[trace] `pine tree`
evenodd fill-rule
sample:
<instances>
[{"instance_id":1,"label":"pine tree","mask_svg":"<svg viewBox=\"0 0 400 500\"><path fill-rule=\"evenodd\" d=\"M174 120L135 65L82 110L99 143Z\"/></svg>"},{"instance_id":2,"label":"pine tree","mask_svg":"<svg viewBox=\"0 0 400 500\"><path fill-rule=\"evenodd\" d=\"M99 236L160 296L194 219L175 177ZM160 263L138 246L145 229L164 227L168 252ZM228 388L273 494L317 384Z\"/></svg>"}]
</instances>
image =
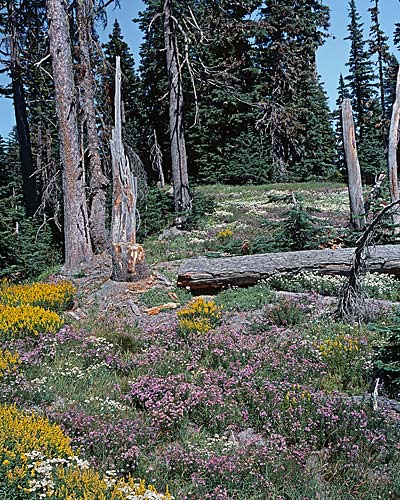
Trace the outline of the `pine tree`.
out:
<instances>
[{"instance_id":1,"label":"pine tree","mask_svg":"<svg viewBox=\"0 0 400 500\"><path fill-rule=\"evenodd\" d=\"M400 23L396 23L395 27L394 36L394 42L399 49L400 47Z\"/></svg>"},{"instance_id":2,"label":"pine tree","mask_svg":"<svg viewBox=\"0 0 400 500\"><path fill-rule=\"evenodd\" d=\"M7 67L11 81L11 92L13 99L16 123L16 127L18 135L24 200L25 208L28 216L32 216L38 207L38 201L36 185L36 179L31 144L30 129L28 121L27 104L25 93L24 82L26 75L21 61L22 57L21 50L24 45L24 34L25 12L24 3L8 0L4 3L3 10L3 14L7 19L3 28L3 36L8 42L8 55Z\"/></svg>"},{"instance_id":3,"label":"pine tree","mask_svg":"<svg viewBox=\"0 0 400 500\"><path fill-rule=\"evenodd\" d=\"M385 118L387 123L390 123L392 112L393 103L395 102L396 94L396 87L398 70L399 66L399 62L394 54L389 55L388 63L385 69L384 82L385 106L386 113Z\"/></svg>"}]
</instances>

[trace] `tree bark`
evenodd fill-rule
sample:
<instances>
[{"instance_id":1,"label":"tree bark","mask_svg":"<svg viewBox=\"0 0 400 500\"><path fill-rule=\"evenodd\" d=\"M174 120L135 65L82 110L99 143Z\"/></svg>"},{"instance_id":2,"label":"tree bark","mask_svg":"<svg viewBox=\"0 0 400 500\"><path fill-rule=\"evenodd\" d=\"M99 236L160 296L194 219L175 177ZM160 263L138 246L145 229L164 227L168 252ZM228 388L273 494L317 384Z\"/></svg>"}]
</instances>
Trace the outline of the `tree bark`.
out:
<instances>
[{"instance_id":1,"label":"tree bark","mask_svg":"<svg viewBox=\"0 0 400 500\"><path fill-rule=\"evenodd\" d=\"M85 174L82 167L80 155L75 91L73 70L66 4L63 0L47 0L47 8L49 23L49 35L55 92L56 110L58 121L63 171L64 228L65 250L65 270L73 271L90 262L93 256L89 232L89 226L85 187Z\"/></svg>"},{"instance_id":2,"label":"tree bark","mask_svg":"<svg viewBox=\"0 0 400 500\"><path fill-rule=\"evenodd\" d=\"M179 62L179 54L177 42L176 29L173 17L173 0L165 0L163 9L164 19L164 38L169 86L169 116L172 171L175 211L179 214L176 221L177 226L182 225L185 219L185 214L191 211L192 203L189 187L186 147L184 132L183 117L183 95L181 70Z\"/></svg>"},{"instance_id":3,"label":"tree bark","mask_svg":"<svg viewBox=\"0 0 400 500\"><path fill-rule=\"evenodd\" d=\"M396 98L393 107L389 136L388 153L388 171L391 200L393 202L399 199L398 172L397 154L399 141L400 108L400 65L399 67L396 88ZM400 223L400 215L394 215L393 220L394 224L399 225ZM400 227L396 229L397 235L400 231Z\"/></svg>"},{"instance_id":4,"label":"tree bark","mask_svg":"<svg viewBox=\"0 0 400 500\"><path fill-rule=\"evenodd\" d=\"M80 58L80 69L81 79L80 86L83 110L87 133L87 138L89 157L90 199L90 233L94 250L98 254L106 249L107 245L106 212L106 195L105 190L108 182L103 172L100 154L100 141L97 133L95 103L95 83L91 66L90 47L90 35L92 23L93 9L93 5L91 0L77 0L76 5Z\"/></svg>"},{"instance_id":5,"label":"tree bark","mask_svg":"<svg viewBox=\"0 0 400 500\"><path fill-rule=\"evenodd\" d=\"M343 99L342 109L343 137L348 176L348 185L350 204L351 218L351 222L355 230L362 230L365 225L365 214L360 166L358 158L354 123L351 102L350 98Z\"/></svg>"},{"instance_id":6,"label":"tree bark","mask_svg":"<svg viewBox=\"0 0 400 500\"><path fill-rule=\"evenodd\" d=\"M332 249L275 253L212 259L202 257L187 260L183 262L178 272L178 286L187 287L196 292L217 290L229 286L247 286L252 285L275 274L288 272L293 274L304 271L335 275L346 275L350 273L354 251L353 247L345 249ZM367 268L372 272L400 275L400 245L386 245L376 247L371 250Z\"/></svg>"},{"instance_id":7,"label":"tree bark","mask_svg":"<svg viewBox=\"0 0 400 500\"><path fill-rule=\"evenodd\" d=\"M38 199L35 173L31 144L30 131L28 122L26 101L19 59L18 38L15 2L9 0L7 3L7 9L9 28L10 59L10 75L12 83L12 91L17 133L18 137L22 179L23 196L26 213L28 217L33 216L39 206Z\"/></svg>"},{"instance_id":8,"label":"tree bark","mask_svg":"<svg viewBox=\"0 0 400 500\"><path fill-rule=\"evenodd\" d=\"M91 67L90 48L90 44L89 39L91 30L93 6L91 0L78 0L76 4L80 57L80 66L81 80L80 87L87 134L89 157L90 183L90 232L94 250L98 253L105 250L107 245L106 214L106 195L105 191L108 181L103 173L100 155L100 141L97 133L95 103L95 83Z\"/></svg>"},{"instance_id":9,"label":"tree bark","mask_svg":"<svg viewBox=\"0 0 400 500\"><path fill-rule=\"evenodd\" d=\"M113 204L111 233L112 241L113 281L136 281L148 276L148 272L144 250L141 245L136 244L136 215L137 193L137 179L131 170L128 158L125 154L122 138L121 99L121 78L120 57L116 56L115 90L115 126L112 131L111 147L113 182Z\"/></svg>"}]
</instances>

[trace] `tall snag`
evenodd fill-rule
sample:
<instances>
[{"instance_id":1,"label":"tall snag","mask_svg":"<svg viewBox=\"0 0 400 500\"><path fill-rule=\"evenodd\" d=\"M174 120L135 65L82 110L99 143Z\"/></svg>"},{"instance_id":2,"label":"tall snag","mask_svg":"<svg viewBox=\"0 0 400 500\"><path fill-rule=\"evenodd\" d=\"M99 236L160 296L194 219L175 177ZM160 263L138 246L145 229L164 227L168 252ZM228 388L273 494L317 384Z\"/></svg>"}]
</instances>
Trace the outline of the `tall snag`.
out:
<instances>
[{"instance_id":1,"label":"tall snag","mask_svg":"<svg viewBox=\"0 0 400 500\"><path fill-rule=\"evenodd\" d=\"M93 13L93 4L91 0L77 0L75 4L78 30L79 44L80 70L81 77L80 86L82 105L87 133L87 143L89 158L90 200L90 232L94 250L96 252L100 252L106 249L107 241L106 218L106 195L105 190L108 183L107 179L103 173L100 155L100 141L97 133L95 103L95 83L92 71L91 62L91 52L90 35L92 31Z\"/></svg>"},{"instance_id":2,"label":"tall snag","mask_svg":"<svg viewBox=\"0 0 400 500\"><path fill-rule=\"evenodd\" d=\"M113 280L118 281L135 281L148 276L148 270L146 264L144 249L136 243L136 214L138 182L131 169L129 160L125 153L122 138L121 101L121 78L120 57L116 56L115 88L115 125L112 131L111 148L113 183L113 200L111 234L112 242Z\"/></svg>"},{"instance_id":3,"label":"tall snag","mask_svg":"<svg viewBox=\"0 0 400 500\"><path fill-rule=\"evenodd\" d=\"M47 0L47 9L49 24L50 53L52 58L53 76L55 92L56 110L58 121L63 171L64 228L65 248L65 269L69 271L76 270L83 264L89 263L93 256L89 232L89 226L85 187L85 177L81 161L80 154L73 67L68 23L67 4L62 0Z\"/></svg>"},{"instance_id":4,"label":"tall snag","mask_svg":"<svg viewBox=\"0 0 400 500\"><path fill-rule=\"evenodd\" d=\"M165 0L163 9L164 21L164 38L169 86L169 117L172 171L175 211L182 215L176 219L177 226L181 225L184 221L185 215L191 210L192 202L190 194L187 161L186 146L184 133L183 116L183 94L181 68L177 40L175 21L173 15L173 0Z\"/></svg>"},{"instance_id":5,"label":"tall snag","mask_svg":"<svg viewBox=\"0 0 400 500\"><path fill-rule=\"evenodd\" d=\"M388 152L388 169L390 193L392 202L398 201L399 197L398 172L397 156L399 141L400 109L400 68L399 66L396 88L396 98L393 107L390 129L389 135ZM400 226L400 216L397 214L393 215L393 223ZM396 228L396 232L398 235L400 228Z\"/></svg>"},{"instance_id":6,"label":"tall snag","mask_svg":"<svg viewBox=\"0 0 400 500\"><path fill-rule=\"evenodd\" d=\"M365 225L365 214L360 166L358 158L354 123L351 100L347 98L343 100L342 107L343 138L348 177L348 186L350 203L351 221L354 229L361 230Z\"/></svg>"}]
</instances>

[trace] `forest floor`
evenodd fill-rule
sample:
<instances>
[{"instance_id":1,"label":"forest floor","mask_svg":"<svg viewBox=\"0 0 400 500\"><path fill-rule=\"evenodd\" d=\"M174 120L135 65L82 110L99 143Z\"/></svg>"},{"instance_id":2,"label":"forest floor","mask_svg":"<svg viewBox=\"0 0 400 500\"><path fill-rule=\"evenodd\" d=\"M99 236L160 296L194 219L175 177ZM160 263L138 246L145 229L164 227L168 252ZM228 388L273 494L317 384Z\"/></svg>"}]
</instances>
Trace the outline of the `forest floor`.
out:
<instances>
[{"instance_id":1,"label":"forest floor","mask_svg":"<svg viewBox=\"0 0 400 500\"><path fill-rule=\"evenodd\" d=\"M73 449L100 471L143 478L164 492L166 483L176 500L235 500L400 499L400 414L398 389L388 384L382 371L377 372L378 360L386 364L390 338L400 327L399 306L389 304L367 325L349 324L333 319L332 313L344 278L307 275L275 277L248 289L226 289L214 297L193 298L187 290L177 289L175 281L179 259L209 252L228 253L226 237L217 235L229 228L228 240L253 241L263 235L265 218L280 219L288 204L280 196L293 190L304 198L304 203L320 210L319 216L338 229L348 222L347 191L337 184L234 187L206 187L217 203L215 213L205 218L201 230L146 240L145 245L153 271L152 277L138 284L113 284L109 279L109 262L99 259L97 276L74 277L77 293L73 313L65 313L66 324L59 332L2 341L2 348L18 353L23 364L0 382L2 401L35 411L60 425L71 440ZM392 277L368 275L364 285L370 296L400 303L400 282ZM377 408L372 405L371 394L379 376Z\"/></svg>"}]
</instances>

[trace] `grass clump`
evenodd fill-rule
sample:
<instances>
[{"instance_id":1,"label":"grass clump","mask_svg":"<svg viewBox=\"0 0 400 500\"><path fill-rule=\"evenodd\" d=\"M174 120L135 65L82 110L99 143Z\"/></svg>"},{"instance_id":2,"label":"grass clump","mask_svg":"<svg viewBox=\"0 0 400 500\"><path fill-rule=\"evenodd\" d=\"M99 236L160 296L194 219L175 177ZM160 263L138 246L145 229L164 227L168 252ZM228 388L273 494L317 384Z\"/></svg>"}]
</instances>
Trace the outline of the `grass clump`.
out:
<instances>
[{"instance_id":1,"label":"grass clump","mask_svg":"<svg viewBox=\"0 0 400 500\"><path fill-rule=\"evenodd\" d=\"M261 308L272 301L274 297L274 295L269 286L264 283L260 283L250 288L245 288L233 287L225 289L218 294L215 299L215 303L227 311L244 311L255 310Z\"/></svg>"},{"instance_id":2,"label":"grass clump","mask_svg":"<svg viewBox=\"0 0 400 500\"><path fill-rule=\"evenodd\" d=\"M191 299L192 295L184 289L177 288L173 290L169 291L161 288L151 288L140 295L140 299L143 304L149 308L159 306L169 302L178 302L181 304L185 304Z\"/></svg>"},{"instance_id":3,"label":"grass clump","mask_svg":"<svg viewBox=\"0 0 400 500\"><path fill-rule=\"evenodd\" d=\"M278 326L292 327L303 323L307 318L308 309L306 304L298 303L297 301L286 299L279 299L275 305L267 312L267 318L270 324Z\"/></svg>"}]
</instances>

